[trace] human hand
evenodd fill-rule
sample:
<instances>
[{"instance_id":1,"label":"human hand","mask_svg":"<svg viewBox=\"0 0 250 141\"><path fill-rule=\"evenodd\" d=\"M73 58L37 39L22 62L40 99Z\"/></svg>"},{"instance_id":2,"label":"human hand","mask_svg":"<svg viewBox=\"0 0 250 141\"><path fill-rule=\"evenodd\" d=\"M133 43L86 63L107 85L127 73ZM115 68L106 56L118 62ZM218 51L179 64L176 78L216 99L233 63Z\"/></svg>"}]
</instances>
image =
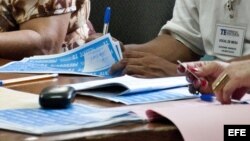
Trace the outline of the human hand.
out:
<instances>
[{"instance_id":1,"label":"human hand","mask_svg":"<svg viewBox=\"0 0 250 141\"><path fill-rule=\"evenodd\" d=\"M163 58L156 56L150 53L141 52L137 51L125 50L124 54L123 52L123 57L124 57L121 61L113 65L109 74L114 75L118 73L116 72L120 72L120 75L128 74L137 77L150 77L148 78L157 77L163 77L177 75L176 73L176 69L177 65L172 63L168 61Z\"/></svg>"},{"instance_id":2,"label":"human hand","mask_svg":"<svg viewBox=\"0 0 250 141\"><path fill-rule=\"evenodd\" d=\"M250 90L250 67L248 67L250 63L250 61L238 61L240 62L236 62L230 63L230 64L218 77L214 82L215 84L225 75L229 76L229 80L219 89L214 92L218 100L219 101L223 104L229 104L231 103L231 99L241 99L248 90Z\"/></svg>"},{"instance_id":3,"label":"human hand","mask_svg":"<svg viewBox=\"0 0 250 141\"><path fill-rule=\"evenodd\" d=\"M86 42L89 42L98 38L104 35L101 33L92 33L94 34L90 34L88 38L87 37Z\"/></svg>"},{"instance_id":4,"label":"human hand","mask_svg":"<svg viewBox=\"0 0 250 141\"><path fill-rule=\"evenodd\" d=\"M102 36L104 35L101 33L94 33L90 35L89 36L86 40L86 42L89 42L96 39L101 37ZM125 50L124 46L122 42L113 37L112 36L112 40L115 42L119 42L122 52L123 51Z\"/></svg>"},{"instance_id":5,"label":"human hand","mask_svg":"<svg viewBox=\"0 0 250 141\"><path fill-rule=\"evenodd\" d=\"M104 35L101 33L92 33L94 34L90 34L88 38L87 37L86 42L89 42L96 39L101 37L102 36ZM113 37L112 36L112 40L116 42L119 42L121 47L122 47L123 50L125 48L122 46L124 46L122 42Z\"/></svg>"},{"instance_id":6,"label":"human hand","mask_svg":"<svg viewBox=\"0 0 250 141\"><path fill-rule=\"evenodd\" d=\"M198 62L193 62L183 63L190 72L191 70L191 73L190 73L183 68L183 67L179 65L177 71L182 74L184 73L186 75L187 81L189 81L195 89L204 94L207 93L213 93L211 85L215 80L228 65L227 63L215 61L196 61ZM197 76L198 78L194 77Z\"/></svg>"}]
</instances>

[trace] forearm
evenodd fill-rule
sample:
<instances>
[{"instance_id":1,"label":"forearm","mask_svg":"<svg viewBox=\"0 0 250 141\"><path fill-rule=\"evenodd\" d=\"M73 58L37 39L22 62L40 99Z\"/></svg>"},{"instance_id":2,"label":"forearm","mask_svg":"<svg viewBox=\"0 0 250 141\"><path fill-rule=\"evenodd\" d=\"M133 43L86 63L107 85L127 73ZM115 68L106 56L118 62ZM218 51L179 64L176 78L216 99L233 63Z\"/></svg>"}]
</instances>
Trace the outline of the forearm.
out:
<instances>
[{"instance_id":1,"label":"forearm","mask_svg":"<svg viewBox=\"0 0 250 141\"><path fill-rule=\"evenodd\" d=\"M58 53L61 51L61 47L67 33L67 30L70 17L70 13L66 14L59 15L46 17L44 17L36 18L28 21L20 25L20 30L17 31L7 32L0 33L0 58L9 59L15 60L30 56L37 55L51 54Z\"/></svg>"},{"instance_id":2,"label":"forearm","mask_svg":"<svg viewBox=\"0 0 250 141\"><path fill-rule=\"evenodd\" d=\"M15 59L13 60L21 59L24 57L35 55L39 55L46 54L50 53L48 51L43 49L44 45L43 39L40 34L34 31L30 30L19 30L21 31L17 31L0 33L0 56L1 58L10 59Z\"/></svg>"},{"instance_id":3,"label":"forearm","mask_svg":"<svg viewBox=\"0 0 250 141\"><path fill-rule=\"evenodd\" d=\"M162 57L171 62L177 63L176 62L176 60L187 61L191 61L199 59L200 56L196 54L183 44L174 38L167 34L163 34L165 35L160 35L153 40L144 44L136 45L126 45L125 48L129 50L134 50L152 53L158 56Z\"/></svg>"},{"instance_id":4,"label":"forearm","mask_svg":"<svg viewBox=\"0 0 250 141\"><path fill-rule=\"evenodd\" d=\"M238 61L249 60L250 60L250 55L246 55L246 56L237 57L230 60L228 62Z\"/></svg>"}]
</instances>

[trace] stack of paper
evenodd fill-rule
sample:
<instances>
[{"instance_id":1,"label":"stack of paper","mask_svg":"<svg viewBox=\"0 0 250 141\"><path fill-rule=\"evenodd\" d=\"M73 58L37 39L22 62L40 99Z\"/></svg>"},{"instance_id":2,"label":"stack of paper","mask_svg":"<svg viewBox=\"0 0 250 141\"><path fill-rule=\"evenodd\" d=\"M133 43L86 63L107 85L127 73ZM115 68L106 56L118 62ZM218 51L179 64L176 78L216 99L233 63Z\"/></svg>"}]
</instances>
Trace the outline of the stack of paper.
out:
<instances>
[{"instance_id":1,"label":"stack of paper","mask_svg":"<svg viewBox=\"0 0 250 141\"><path fill-rule=\"evenodd\" d=\"M241 104L221 105L218 101L214 100L213 102L206 102L199 99L192 99L188 100L163 103L158 103L154 105L147 106L141 107L137 109L132 109L139 114L147 109L151 109L147 111L148 118L152 120L152 119L156 120L161 119L159 116L162 116L174 123L182 135L184 141L221 141L225 140L224 135L228 134L227 133L224 127L226 125L250 125L250 119L249 104ZM245 100L249 101L249 95L245 95ZM157 116L156 112L160 115Z\"/></svg>"},{"instance_id":2,"label":"stack of paper","mask_svg":"<svg viewBox=\"0 0 250 141\"><path fill-rule=\"evenodd\" d=\"M89 129L102 127L107 126L113 126L126 123L143 122L144 120L139 117L134 113L127 110L102 109L81 105L73 104L70 108L66 109L58 110L47 110L39 108L17 109L0 110L0 128L10 130L16 131L33 134L41 134L61 132L71 131L83 129Z\"/></svg>"},{"instance_id":3,"label":"stack of paper","mask_svg":"<svg viewBox=\"0 0 250 141\"><path fill-rule=\"evenodd\" d=\"M116 102L120 102L128 105L135 104L139 104L157 102L175 100L193 98L199 97L190 93L187 86L188 82L186 81L185 77L177 77L157 78L151 79L137 78L125 75L125 76L107 79L74 84L68 85L73 87L77 90L79 95L91 96L112 101Z\"/></svg>"},{"instance_id":4,"label":"stack of paper","mask_svg":"<svg viewBox=\"0 0 250 141\"><path fill-rule=\"evenodd\" d=\"M113 42L110 33L106 35L101 37L82 46L66 52L59 54L51 55L35 56L22 59L24 60L12 62L1 67L0 68L0 72L5 72L26 73L54 73L75 74L86 75L101 76L108 77L109 73L108 72L110 68L114 63L119 61L122 57L122 53L118 42Z\"/></svg>"},{"instance_id":5,"label":"stack of paper","mask_svg":"<svg viewBox=\"0 0 250 141\"><path fill-rule=\"evenodd\" d=\"M2 87L0 87L0 129L5 129L22 132L33 134L42 134L59 132L70 131L81 129L87 129L98 128L106 126L112 126L129 123L140 122L145 121L129 110L123 109L106 108L104 109L82 105L83 104L73 104L70 108L66 109L56 110L42 109L38 103L39 96L34 94L13 90Z\"/></svg>"}]
</instances>

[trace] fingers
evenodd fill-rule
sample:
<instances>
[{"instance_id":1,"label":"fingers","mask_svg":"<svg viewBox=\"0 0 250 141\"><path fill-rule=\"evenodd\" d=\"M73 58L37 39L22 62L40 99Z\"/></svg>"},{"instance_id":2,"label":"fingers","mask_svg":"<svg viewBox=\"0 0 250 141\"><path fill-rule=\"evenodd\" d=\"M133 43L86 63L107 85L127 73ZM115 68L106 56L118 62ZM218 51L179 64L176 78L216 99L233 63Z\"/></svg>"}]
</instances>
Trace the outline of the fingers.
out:
<instances>
[{"instance_id":1,"label":"fingers","mask_svg":"<svg viewBox=\"0 0 250 141\"><path fill-rule=\"evenodd\" d=\"M220 67L218 63L213 61L214 62L207 62L203 64L203 65L199 67L195 73L200 76L202 77L206 77L215 73L215 71L216 73L219 67Z\"/></svg>"},{"instance_id":2,"label":"fingers","mask_svg":"<svg viewBox=\"0 0 250 141\"><path fill-rule=\"evenodd\" d=\"M215 80L224 69L223 65L222 65L223 63L215 61L197 61L199 62L195 62L185 63L183 64L184 68L180 66L178 68L178 72L184 72L186 76L188 82L192 83L194 88L196 88L199 92L204 93L212 93L211 84ZM187 70L184 69L186 68Z\"/></svg>"},{"instance_id":3,"label":"fingers","mask_svg":"<svg viewBox=\"0 0 250 141\"><path fill-rule=\"evenodd\" d=\"M122 60L118 62L114 64L113 64L109 72L109 74L113 76L117 76L121 75L122 70L124 69L127 63L125 60Z\"/></svg>"},{"instance_id":4,"label":"fingers","mask_svg":"<svg viewBox=\"0 0 250 141\"><path fill-rule=\"evenodd\" d=\"M234 83L236 82L234 81L228 81L225 85L223 89L222 90L222 96L221 96L222 98L221 103L224 104L230 104L231 102L231 98L233 93L237 88L238 85Z\"/></svg>"},{"instance_id":5,"label":"fingers","mask_svg":"<svg viewBox=\"0 0 250 141\"><path fill-rule=\"evenodd\" d=\"M146 53L144 53L136 51L126 51L123 53L123 57L124 57L121 61L117 63L112 66L109 73L113 76L124 75L124 74L135 75L133 74L140 75L144 75L145 73L145 71L143 69L143 64L142 59L138 59L144 57Z\"/></svg>"},{"instance_id":6,"label":"fingers","mask_svg":"<svg viewBox=\"0 0 250 141\"><path fill-rule=\"evenodd\" d=\"M249 89L247 87L243 87L241 88L237 88L232 95L232 99L236 99L239 100L247 93Z\"/></svg>"},{"instance_id":7,"label":"fingers","mask_svg":"<svg viewBox=\"0 0 250 141\"><path fill-rule=\"evenodd\" d=\"M109 75L115 76L126 75L124 74L133 75L145 75L145 71L144 71L145 69L142 64L141 61L142 60L132 58L128 59L129 58L125 58L123 59L119 62L113 65L112 66L109 72L111 74Z\"/></svg>"},{"instance_id":8,"label":"fingers","mask_svg":"<svg viewBox=\"0 0 250 141\"><path fill-rule=\"evenodd\" d=\"M238 80L235 81L235 79L230 79L223 87L218 90L215 91L215 95L216 95L218 101L219 101L223 104L229 104L231 103L231 99L238 99L238 100L242 98L248 90L246 87L241 86L240 82L236 81Z\"/></svg>"},{"instance_id":9,"label":"fingers","mask_svg":"<svg viewBox=\"0 0 250 141\"><path fill-rule=\"evenodd\" d=\"M145 76L145 72L142 66L134 65L128 65L123 69L122 74L122 75L129 74L127 75L141 76Z\"/></svg>"},{"instance_id":10,"label":"fingers","mask_svg":"<svg viewBox=\"0 0 250 141\"><path fill-rule=\"evenodd\" d=\"M231 90L226 90L227 89L229 88L227 87L232 85L232 81L230 81L230 79L229 75L225 72L223 72L223 73L219 75L217 79L214 81L212 85L213 89L214 92L216 96L218 101L219 101L223 104L229 104L230 102L231 94L228 93L229 91L233 91ZM228 92L226 93L228 94L224 94L225 90Z\"/></svg>"},{"instance_id":11,"label":"fingers","mask_svg":"<svg viewBox=\"0 0 250 141\"><path fill-rule=\"evenodd\" d=\"M125 52L125 48L123 43L120 41L119 42L121 49L122 52Z\"/></svg>"},{"instance_id":12,"label":"fingers","mask_svg":"<svg viewBox=\"0 0 250 141\"><path fill-rule=\"evenodd\" d=\"M191 71L197 71L197 69L201 67L206 63L203 61L198 61L194 62L182 63L182 65L178 65L177 70L177 71L179 74L183 74L187 72L186 68L190 70Z\"/></svg>"},{"instance_id":13,"label":"fingers","mask_svg":"<svg viewBox=\"0 0 250 141\"><path fill-rule=\"evenodd\" d=\"M207 88L208 86L208 81L202 77L197 76L196 73L196 72L200 70L196 67L203 67L201 66L205 63L200 61L201 62L195 62L184 64L187 66L185 67L183 63L183 65L179 65L178 68L178 72L182 72L181 73L185 72L187 81L191 83L192 83L192 85L193 89L197 89L194 91L198 91L202 93L209 93L209 89Z\"/></svg>"},{"instance_id":14,"label":"fingers","mask_svg":"<svg viewBox=\"0 0 250 141\"><path fill-rule=\"evenodd\" d=\"M140 58L145 56L149 54L149 53L142 52L136 51L131 51L127 50L123 53L125 59L126 58Z\"/></svg>"},{"instance_id":15,"label":"fingers","mask_svg":"<svg viewBox=\"0 0 250 141\"><path fill-rule=\"evenodd\" d=\"M101 33L96 33L92 34L84 41L89 42L98 38L104 35Z\"/></svg>"}]
</instances>

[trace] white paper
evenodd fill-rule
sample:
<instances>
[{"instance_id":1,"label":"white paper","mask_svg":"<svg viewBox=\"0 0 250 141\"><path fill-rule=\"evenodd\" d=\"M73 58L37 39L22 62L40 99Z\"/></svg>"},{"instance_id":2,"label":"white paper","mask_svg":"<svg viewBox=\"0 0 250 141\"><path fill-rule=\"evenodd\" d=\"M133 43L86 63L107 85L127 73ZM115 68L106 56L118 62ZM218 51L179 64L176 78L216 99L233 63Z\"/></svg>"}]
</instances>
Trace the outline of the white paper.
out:
<instances>
[{"instance_id":1,"label":"white paper","mask_svg":"<svg viewBox=\"0 0 250 141\"><path fill-rule=\"evenodd\" d=\"M163 89L176 87L185 86L188 84L185 77L184 76L178 77L155 78L148 79L144 78L137 78L130 76L126 75L124 76L100 80L96 80L87 82L73 84L67 85L76 88L74 89L78 91L81 90L88 90L92 89L110 87L114 86L118 86L124 88L120 91L116 92L112 92L113 90L114 89L110 89L110 93L118 95L130 94L133 93L144 92Z\"/></svg>"},{"instance_id":2,"label":"white paper","mask_svg":"<svg viewBox=\"0 0 250 141\"><path fill-rule=\"evenodd\" d=\"M33 94L25 92L18 91L9 89L2 87L0 87L0 110L3 109L7 109L24 108L38 108L41 106L38 103L38 98L39 98L37 94Z\"/></svg>"},{"instance_id":3,"label":"white paper","mask_svg":"<svg viewBox=\"0 0 250 141\"><path fill-rule=\"evenodd\" d=\"M159 78L149 79L141 78L137 78L130 76L126 75L121 77L120 77L101 80L97 80L88 82L81 83L68 85L76 89L79 95L90 96L103 99L121 103L128 105L137 104L142 104L149 103L166 101L177 100L192 98L197 98L198 96L193 95L188 91L187 82L185 77L175 77Z\"/></svg>"}]
</instances>

